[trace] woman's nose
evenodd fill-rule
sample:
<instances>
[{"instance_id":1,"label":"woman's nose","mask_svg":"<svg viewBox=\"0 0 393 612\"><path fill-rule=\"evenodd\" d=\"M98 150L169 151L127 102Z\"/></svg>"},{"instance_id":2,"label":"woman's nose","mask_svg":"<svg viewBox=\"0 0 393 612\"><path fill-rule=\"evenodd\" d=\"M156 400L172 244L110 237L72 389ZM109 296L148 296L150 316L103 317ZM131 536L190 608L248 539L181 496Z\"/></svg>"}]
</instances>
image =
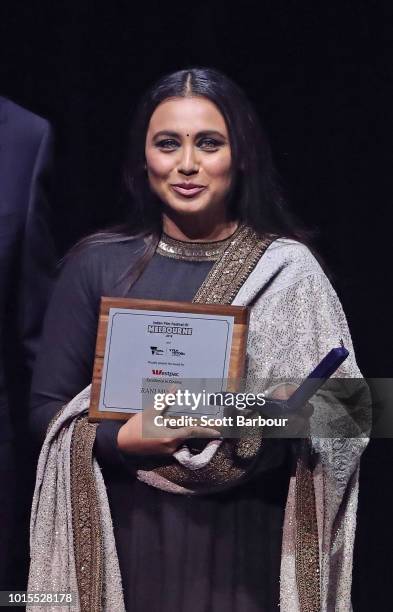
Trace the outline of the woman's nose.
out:
<instances>
[{"instance_id":1,"label":"woman's nose","mask_svg":"<svg viewBox=\"0 0 393 612\"><path fill-rule=\"evenodd\" d=\"M178 172L187 175L197 173L199 168L196 153L194 147L190 145L191 146L184 146L183 149L182 154L178 168Z\"/></svg>"}]
</instances>

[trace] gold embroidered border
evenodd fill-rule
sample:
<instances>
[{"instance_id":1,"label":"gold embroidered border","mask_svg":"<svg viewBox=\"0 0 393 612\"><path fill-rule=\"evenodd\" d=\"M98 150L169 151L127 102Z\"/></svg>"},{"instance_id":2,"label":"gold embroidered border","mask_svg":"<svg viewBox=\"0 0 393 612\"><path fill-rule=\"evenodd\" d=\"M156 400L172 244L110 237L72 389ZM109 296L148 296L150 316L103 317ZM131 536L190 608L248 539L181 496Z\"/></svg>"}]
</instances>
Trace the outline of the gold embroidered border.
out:
<instances>
[{"instance_id":1,"label":"gold embroidered border","mask_svg":"<svg viewBox=\"0 0 393 612\"><path fill-rule=\"evenodd\" d=\"M204 492L204 485L210 483L211 487L220 486L233 483L244 477L248 470L249 465L253 462L259 451L262 441L262 437L259 431L253 430L247 438L228 440L223 441L209 463L205 466L197 470L191 470L178 463L173 463L167 466L159 467L153 470L164 478L180 486L194 490ZM236 459L241 459L237 465Z\"/></svg>"},{"instance_id":2,"label":"gold embroidered border","mask_svg":"<svg viewBox=\"0 0 393 612\"><path fill-rule=\"evenodd\" d=\"M255 267L265 251L274 239L274 236L268 236L263 239L257 235L255 231L245 225L241 227L231 241L228 247L217 262L210 271L205 280L194 297L193 302L207 304L211 303L230 304L251 272Z\"/></svg>"},{"instance_id":3,"label":"gold embroidered border","mask_svg":"<svg viewBox=\"0 0 393 612\"><path fill-rule=\"evenodd\" d=\"M315 494L312 469L309 464L310 447L309 442L305 440L302 444L303 448L297 463L296 476L295 510L296 516L296 545L295 550L296 572L296 580L298 589L300 608L301 612L320 612L320 571L318 535Z\"/></svg>"},{"instance_id":4,"label":"gold embroidered border","mask_svg":"<svg viewBox=\"0 0 393 612\"><path fill-rule=\"evenodd\" d=\"M92 452L97 425L89 424L86 416L76 422L72 438L71 449L71 491L74 546L75 560L80 608L80 612L101 612L102 606L103 558L100 510L93 469L92 458Z\"/></svg>"}]
</instances>

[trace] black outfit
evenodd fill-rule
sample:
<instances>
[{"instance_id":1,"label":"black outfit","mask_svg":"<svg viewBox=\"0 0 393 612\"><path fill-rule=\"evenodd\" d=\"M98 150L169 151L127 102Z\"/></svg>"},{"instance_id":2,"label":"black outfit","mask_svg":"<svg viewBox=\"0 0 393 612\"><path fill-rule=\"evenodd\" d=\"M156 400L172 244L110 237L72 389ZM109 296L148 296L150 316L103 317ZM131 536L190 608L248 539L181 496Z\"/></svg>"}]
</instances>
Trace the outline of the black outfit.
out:
<instances>
[{"instance_id":1,"label":"black outfit","mask_svg":"<svg viewBox=\"0 0 393 612\"><path fill-rule=\"evenodd\" d=\"M25 588L28 553L28 523L34 474L28 452L28 434L26 417L31 370L38 347L43 316L55 267L54 247L49 229L48 182L52 137L48 122L8 100L0 97L0 589Z\"/></svg>"},{"instance_id":2,"label":"black outfit","mask_svg":"<svg viewBox=\"0 0 393 612\"><path fill-rule=\"evenodd\" d=\"M95 452L104 474L110 504L127 610L137 612L265 612L276 610L279 602L279 573L283 517L288 485L289 469L283 452L278 463L247 483L224 493L194 497L170 494L153 488L135 479L138 458L124 455L117 449L116 436L121 423L105 422L98 425ZM38 360L33 386L32 423L39 435L43 436L49 421L59 409L91 382L100 295L191 301L212 265L213 261L191 261L174 259L156 253L138 281L128 292L123 281L117 282L124 272L141 253L143 245L141 239L128 243L91 246L69 261L55 290L46 321L42 351Z\"/></svg>"}]
</instances>

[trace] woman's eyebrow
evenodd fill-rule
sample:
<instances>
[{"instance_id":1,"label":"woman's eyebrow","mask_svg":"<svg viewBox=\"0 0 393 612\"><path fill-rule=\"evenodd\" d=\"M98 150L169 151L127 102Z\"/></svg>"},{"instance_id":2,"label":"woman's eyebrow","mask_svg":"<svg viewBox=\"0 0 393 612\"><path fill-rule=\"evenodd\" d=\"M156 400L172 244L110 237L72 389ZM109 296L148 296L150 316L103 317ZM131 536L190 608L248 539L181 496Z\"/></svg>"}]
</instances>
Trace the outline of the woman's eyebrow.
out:
<instances>
[{"instance_id":1,"label":"woman's eyebrow","mask_svg":"<svg viewBox=\"0 0 393 612\"><path fill-rule=\"evenodd\" d=\"M175 137L179 138L179 134L176 132L168 130L161 130L153 135L153 137L154 139L162 136L166 136Z\"/></svg>"},{"instance_id":2,"label":"woman's eyebrow","mask_svg":"<svg viewBox=\"0 0 393 612\"><path fill-rule=\"evenodd\" d=\"M214 136L219 137L223 139L226 139L225 135L220 132L221 131L215 130L205 130L198 132L196 135L196 137L207 136Z\"/></svg>"},{"instance_id":3,"label":"woman's eyebrow","mask_svg":"<svg viewBox=\"0 0 393 612\"><path fill-rule=\"evenodd\" d=\"M195 138L199 138L202 136L214 136L219 137L223 139L227 138L220 132L216 130L202 130L195 135ZM178 138L181 138L181 135L177 132L169 130L161 130L153 135L153 139L160 138L158 137L166 136Z\"/></svg>"}]
</instances>

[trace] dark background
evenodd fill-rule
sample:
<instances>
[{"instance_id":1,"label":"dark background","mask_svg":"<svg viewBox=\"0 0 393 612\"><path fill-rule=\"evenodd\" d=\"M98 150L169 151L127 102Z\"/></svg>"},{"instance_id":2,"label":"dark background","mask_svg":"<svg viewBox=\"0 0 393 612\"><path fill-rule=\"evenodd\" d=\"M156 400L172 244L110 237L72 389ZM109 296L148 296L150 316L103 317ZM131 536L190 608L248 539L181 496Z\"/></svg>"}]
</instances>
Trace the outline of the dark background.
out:
<instances>
[{"instance_id":1,"label":"dark background","mask_svg":"<svg viewBox=\"0 0 393 612\"><path fill-rule=\"evenodd\" d=\"M164 2L159 0L136 3L129 0L106 2L1 1L0 10L0 93L50 119L56 131L56 190L53 203L55 235L60 254L82 235L121 218L122 210L119 201L120 168L126 142L128 121L141 92L162 73L192 65L210 65L223 70L248 92L268 130L279 169L292 199L293 208L309 227L319 229L316 244L332 273L334 283L346 310L361 370L369 377L391 376L392 335L390 317L392 303L390 299L392 234L390 221L393 197L392 146L393 110L393 3L389 1L335 0L328 2L287 0L227 2ZM354 611L390 610L393 557L391 517L393 510L391 471L393 464L392 441L372 441L363 459L357 544L355 554Z\"/></svg>"}]
</instances>

